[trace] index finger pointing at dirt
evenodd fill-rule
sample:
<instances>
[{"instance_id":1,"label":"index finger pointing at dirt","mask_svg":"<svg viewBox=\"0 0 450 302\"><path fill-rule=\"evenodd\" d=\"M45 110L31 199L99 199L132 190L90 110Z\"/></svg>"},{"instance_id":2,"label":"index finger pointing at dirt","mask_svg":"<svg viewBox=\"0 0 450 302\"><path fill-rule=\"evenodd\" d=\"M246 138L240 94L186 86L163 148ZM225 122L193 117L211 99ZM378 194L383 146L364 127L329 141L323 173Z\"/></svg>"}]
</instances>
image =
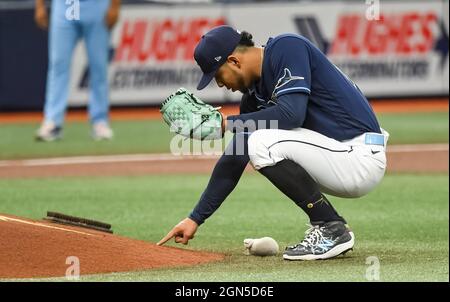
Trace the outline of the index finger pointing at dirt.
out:
<instances>
[{"instance_id":1,"label":"index finger pointing at dirt","mask_svg":"<svg viewBox=\"0 0 450 302\"><path fill-rule=\"evenodd\" d=\"M175 236L176 231L175 230L171 230L168 234L157 243L158 246L161 246L162 245Z\"/></svg>"}]
</instances>

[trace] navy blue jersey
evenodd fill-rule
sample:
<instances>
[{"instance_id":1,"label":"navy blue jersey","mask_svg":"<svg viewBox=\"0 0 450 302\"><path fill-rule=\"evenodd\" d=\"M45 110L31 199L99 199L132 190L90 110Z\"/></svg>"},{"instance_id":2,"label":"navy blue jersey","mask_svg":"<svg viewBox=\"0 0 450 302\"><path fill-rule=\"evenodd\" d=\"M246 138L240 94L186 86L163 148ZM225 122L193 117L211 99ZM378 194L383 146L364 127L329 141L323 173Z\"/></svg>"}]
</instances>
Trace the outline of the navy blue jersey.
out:
<instances>
[{"instance_id":1,"label":"navy blue jersey","mask_svg":"<svg viewBox=\"0 0 450 302\"><path fill-rule=\"evenodd\" d=\"M261 79L250 92L257 98L260 108L275 105L281 96L296 93L302 93L308 95L308 101L303 103L306 108L306 116L301 126L317 132L340 141L352 138L365 132L374 132L381 133L379 124L367 100L357 86L333 64L326 57L323 53L304 37L293 34L284 34L268 40L265 47Z\"/></svg>"},{"instance_id":2,"label":"navy blue jersey","mask_svg":"<svg viewBox=\"0 0 450 302\"><path fill-rule=\"evenodd\" d=\"M367 100L355 84L342 73L326 58L324 54L306 39L300 36L292 34L285 34L269 40L265 48L261 78L248 93L243 96L239 115L228 116L227 120L231 122L239 120L245 122L249 120L260 121L278 120L278 129L291 129L299 127L307 128L340 141L347 140L366 132L381 132L375 116ZM200 225L217 210L220 205L236 186L249 160L248 150L242 155L237 155L231 152L227 152L219 159L206 189L189 217ZM227 128L236 133L233 140L227 148L233 149L239 135L243 135L246 148L249 135L245 128L228 123Z\"/></svg>"}]
</instances>

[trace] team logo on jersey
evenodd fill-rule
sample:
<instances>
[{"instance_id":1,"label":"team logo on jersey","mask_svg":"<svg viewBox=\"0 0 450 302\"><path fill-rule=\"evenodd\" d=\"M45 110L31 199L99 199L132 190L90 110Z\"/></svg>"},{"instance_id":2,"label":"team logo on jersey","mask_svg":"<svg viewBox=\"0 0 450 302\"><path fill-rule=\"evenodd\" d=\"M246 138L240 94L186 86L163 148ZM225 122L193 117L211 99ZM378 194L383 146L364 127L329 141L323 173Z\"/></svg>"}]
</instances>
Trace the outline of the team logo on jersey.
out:
<instances>
[{"instance_id":1,"label":"team logo on jersey","mask_svg":"<svg viewBox=\"0 0 450 302\"><path fill-rule=\"evenodd\" d=\"M291 72L288 68L284 68L284 72L283 76L279 78L275 87L272 94L271 99L272 102L275 103L277 102L276 91L287 84L292 81L299 80L304 80L304 77L298 76L293 76Z\"/></svg>"},{"instance_id":2,"label":"team logo on jersey","mask_svg":"<svg viewBox=\"0 0 450 302\"><path fill-rule=\"evenodd\" d=\"M277 83L274 89L274 91L275 91L283 86L284 86L290 82L296 80L304 80L304 77L298 76L292 76L291 72L288 68L284 68L284 73L282 77L278 79Z\"/></svg>"}]
</instances>

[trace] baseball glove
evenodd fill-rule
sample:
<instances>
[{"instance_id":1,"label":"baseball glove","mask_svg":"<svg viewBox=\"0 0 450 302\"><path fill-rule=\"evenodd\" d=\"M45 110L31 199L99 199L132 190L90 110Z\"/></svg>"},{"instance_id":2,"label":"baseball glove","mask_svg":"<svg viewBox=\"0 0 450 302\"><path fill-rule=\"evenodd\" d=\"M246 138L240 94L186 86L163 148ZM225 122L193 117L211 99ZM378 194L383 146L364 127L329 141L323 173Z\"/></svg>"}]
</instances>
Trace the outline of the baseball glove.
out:
<instances>
[{"instance_id":1,"label":"baseball glove","mask_svg":"<svg viewBox=\"0 0 450 302\"><path fill-rule=\"evenodd\" d=\"M162 113L164 121L169 125L171 132L174 132L183 136L200 140L211 140L223 138L222 128L223 120L222 114L218 110L220 107L215 108L205 103L184 88L179 88L176 92L172 94L162 103L160 111Z\"/></svg>"}]
</instances>

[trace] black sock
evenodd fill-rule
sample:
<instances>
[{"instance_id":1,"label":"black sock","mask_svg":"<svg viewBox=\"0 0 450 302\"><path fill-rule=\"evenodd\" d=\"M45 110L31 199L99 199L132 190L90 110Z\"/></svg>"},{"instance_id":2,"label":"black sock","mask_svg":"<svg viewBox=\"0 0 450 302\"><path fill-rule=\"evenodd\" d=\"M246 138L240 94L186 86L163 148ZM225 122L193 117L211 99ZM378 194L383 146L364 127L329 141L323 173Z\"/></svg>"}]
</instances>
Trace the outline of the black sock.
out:
<instances>
[{"instance_id":1,"label":"black sock","mask_svg":"<svg viewBox=\"0 0 450 302\"><path fill-rule=\"evenodd\" d=\"M258 171L267 178L282 192L295 202L298 206L302 208L309 217L311 224L322 224L329 221L334 221L338 220L346 223L345 219L338 215L338 214L326 197L320 192L318 184L316 183L303 167L290 160L286 159L279 162L275 165L262 168Z\"/></svg>"}]
</instances>

